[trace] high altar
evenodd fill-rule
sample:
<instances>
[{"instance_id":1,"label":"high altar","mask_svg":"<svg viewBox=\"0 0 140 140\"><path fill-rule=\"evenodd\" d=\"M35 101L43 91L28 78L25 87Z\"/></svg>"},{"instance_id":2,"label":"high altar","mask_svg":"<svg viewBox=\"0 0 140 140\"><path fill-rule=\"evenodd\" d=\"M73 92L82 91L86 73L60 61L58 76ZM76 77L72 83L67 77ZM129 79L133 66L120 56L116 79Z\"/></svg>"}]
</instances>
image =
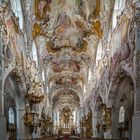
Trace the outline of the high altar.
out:
<instances>
[{"instance_id":1,"label":"high altar","mask_svg":"<svg viewBox=\"0 0 140 140\"><path fill-rule=\"evenodd\" d=\"M59 119L60 124L59 122L59 128L62 132L63 133L70 133L71 131L74 127L74 118L72 117L74 117L71 110L69 109L71 108L66 107L64 108L63 109L60 114Z\"/></svg>"}]
</instances>

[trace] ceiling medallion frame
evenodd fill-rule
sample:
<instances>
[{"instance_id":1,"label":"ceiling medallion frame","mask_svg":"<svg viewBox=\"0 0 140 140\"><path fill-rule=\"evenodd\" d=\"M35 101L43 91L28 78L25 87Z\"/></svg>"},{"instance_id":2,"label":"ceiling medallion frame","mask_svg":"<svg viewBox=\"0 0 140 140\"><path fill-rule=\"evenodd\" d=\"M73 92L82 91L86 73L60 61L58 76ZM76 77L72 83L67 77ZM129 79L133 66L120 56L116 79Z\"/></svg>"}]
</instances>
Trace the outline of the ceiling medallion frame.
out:
<instances>
[{"instance_id":1,"label":"ceiling medallion frame","mask_svg":"<svg viewBox=\"0 0 140 140\"><path fill-rule=\"evenodd\" d=\"M82 40L84 41L77 46L76 47L72 46L58 46L52 47L54 46L52 42L51 41L47 42L46 41L46 46L48 53L54 53L52 54L56 53L54 54L59 53L63 50L61 49L70 49L74 52L79 53L86 52L87 50L88 42L84 40Z\"/></svg>"}]
</instances>

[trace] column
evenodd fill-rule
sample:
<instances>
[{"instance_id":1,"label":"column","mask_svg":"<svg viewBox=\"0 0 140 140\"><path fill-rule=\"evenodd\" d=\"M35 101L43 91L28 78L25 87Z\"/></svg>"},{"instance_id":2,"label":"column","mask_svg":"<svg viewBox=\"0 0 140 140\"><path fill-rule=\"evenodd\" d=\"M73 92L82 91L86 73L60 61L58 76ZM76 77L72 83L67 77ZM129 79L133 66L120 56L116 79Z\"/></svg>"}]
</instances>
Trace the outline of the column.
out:
<instances>
[{"instance_id":1,"label":"column","mask_svg":"<svg viewBox=\"0 0 140 140\"><path fill-rule=\"evenodd\" d=\"M97 111L95 110L93 111L92 112L92 123L93 137L96 138L97 136L97 127L96 129L97 123Z\"/></svg>"},{"instance_id":2,"label":"column","mask_svg":"<svg viewBox=\"0 0 140 140\"><path fill-rule=\"evenodd\" d=\"M76 133L80 133L80 111L76 110L75 112L75 116L76 118L75 117L76 129Z\"/></svg>"},{"instance_id":3,"label":"column","mask_svg":"<svg viewBox=\"0 0 140 140\"><path fill-rule=\"evenodd\" d=\"M140 130L139 132L140 128L140 3L138 3L136 4L135 19L135 51L134 66L134 70L135 82L135 86L134 101L135 105L134 103L134 115L132 121L132 140L139 140L140 136Z\"/></svg>"},{"instance_id":4,"label":"column","mask_svg":"<svg viewBox=\"0 0 140 140\"><path fill-rule=\"evenodd\" d=\"M3 80L2 82L3 76L3 57L2 59L3 55L3 52L2 54L3 50L2 35L2 25L0 25L0 139L5 140L9 139L7 138L6 125L6 120L4 114L4 92L2 86L3 82L2 84Z\"/></svg>"},{"instance_id":5,"label":"column","mask_svg":"<svg viewBox=\"0 0 140 140\"><path fill-rule=\"evenodd\" d=\"M25 112L25 106L22 98L21 97L17 97L16 100L16 105L17 109L16 107L17 119L17 140L24 140L26 138L26 134L30 133L28 132L26 133L25 131L24 118L23 119Z\"/></svg>"},{"instance_id":6,"label":"column","mask_svg":"<svg viewBox=\"0 0 140 140\"><path fill-rule=\"evenodd\" d=\"M53 119L53 113L52 106L48 106L48 114L47 115L52 118L50 119Z\"/></svg>"},{"instance_id":7,"label":"column","mask_svg":"<svg viewBox=\"0 0 140 140\"><path fill-rule=\"evenodd\" d=\"M57 115L57 124L59 127L59 116L60 114L58 110Z\"/></svg>"},{"instance_id":8,"label":"column","mask_svg":"<svg viewBox=\"0 0 140 140\"><path fill-rule=\"evenodd\" d=\"M112 126L112 108L108 107L106 109L106 115L107 113L106 120L107 120L106 123L106 132L104 132L104 138L107 139L111 139L112 137L112 132L111 134ZM117 115L116 114L116 116L117 116Z\"/></svg>"},{"instance_id":9,"label":"column","mask_svg":"<svg viewBox=\"0 0 140 140\"><path fill-rule=\"evenodd\" d=\"M118 108L114 107L112 110L112 128L111 133L112 131L112 137L117 139L119 137L119 133L117 132L118 126L118 121L119 123L118 119L119 111L118 113Z\"/></svg>"},{"instance_id":10,"label":"column","mask_svg":"<svg viewBox=\"0 0 140 140\"><path fill-rule=\"evenodd\" d=\"M0 90L0 138L3 140L7 140L8 138L7 139L6 125L6 119L4 115L4 94L1 88ZM0 87L2 87L2 81L0 78Z\"/></svg>"},{"instance_id":11,"label":"column","mask_svg":"<svg viewBox=\"0 0 140 140\"><path fill-rule=\"evenodd\" d=\"M96 130L97 134L98 139L99 138L103 138L104 137L104 133L102 128L103 124L102 119L102 113L101 109L97 108L96 112L97 110L97 124L95 125L99 125L99 132L97 131Z\"/></svg>"},{"instance_id":12,"label":"column","mask_svg":"<svg viewBox=\"0 0 140 140\"><path fill-rule=\"evenodd\" d=\"M23 108L17 108L17 138L18 140L22 140L25 139L26 135L25 137L26 133L23 131L25 130L24 125L24 121L23 117L25 113L25 109Z\"/></svg>"},{"instance_id":13,"label":"column","mask_svg":"<svg viewBox=\"0 0 140 140\"><path fill-rule=\"evenodd\" d=\"M53 128L54 134L56 132L57 120L57 112L55 111L53 111L53 116L52 121L53 119L54 130Z\"/></svg>"}]
</instances>

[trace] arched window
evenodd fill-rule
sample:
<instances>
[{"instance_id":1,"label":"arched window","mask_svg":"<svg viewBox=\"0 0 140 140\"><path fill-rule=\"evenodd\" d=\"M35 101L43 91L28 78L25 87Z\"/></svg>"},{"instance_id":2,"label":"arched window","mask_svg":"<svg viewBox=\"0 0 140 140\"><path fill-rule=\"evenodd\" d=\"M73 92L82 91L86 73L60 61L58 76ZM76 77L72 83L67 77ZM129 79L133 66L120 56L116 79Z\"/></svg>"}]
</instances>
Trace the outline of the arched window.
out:
<instances>
[{"instance_id":1,"label":"arched window","mask_svg":"<svg viewBox=\"0 0 140 140\"><path fill-rule=\"evenodd\" d=\"M100 41L97 48L97 51L96 60L100 60L102 55L102 45Z\"/></svg>"},{"instance_id":2,"label":"arched window","mask_svg":"<svg viewBox=\"0 0 140 140\"><path fill-rule=\"evenodd\" d=\"M15 14L16 18L17 16L19 20L19 23L20 29L23 29L23 17L21 5L21 1L19 0L10 0L11 6L12 9Z\"/></svg>"},{"instance_id":3,"label":"arched window","mask_svg":"<svg viewBox=\"0 0 140 140\"><path fill-rule=\"evenodd\" d=\"M47 93L49 93L49 86L47 86Z\"/></svg>"},{"instance_id":4,"label":"arched window","mask_svg":"<svg viewBox=\"0 0 140 140\"><path fill-rule=\"evenodd\" d=\"M11 124L15 124L15 119L13 107L12 109L10 106L8 114L9 120L10 125Z\"/></svg>"},{"instance_id":5,"label":"arched window","mask_svg":"<svg viewBox=\"0 0 140 140\"><path fill-rule=\"evenodd\" d=\"M88 77L88 82L91 80L92 76L91 68L90 70L89 68Z\"/></svg>"},{"instance_id":6,"label":"arched window","mask_svg":"<svg viewBox=\"0 0 140 140\"><path fill-rule=\"evenodd\" d=\"M77 112L73 111L73 115L74 121L73 119L75 125L76 121L76 113Z\"/></svg>"},{"instance_id":7,"label":"arched window","mask_svg":"<svg viewBox=\"0 0 140 140\"><path fill-rule=\"evenodd\" d=\"M37 63L38 62L37 51L36 47L34 42L33 41L32 50L32 54L33 60Z\"/></svg>"},{"instance_id":8,"label":"arched window","mask_svg":"<svg viewBox=\"0 0 140 140\"><path fill-rule=\"evenodd\" d=\"M124 9L126 0L115 0L114 9L112 19L113 22L112 25L113 30L116 26L117 22L117 16L121 15L121 13Z\"/></svg>"},{"instance_id":9,"label":"arched window","mask_svg":"<svg viewBox=\"0 0 140 140\"><path fill-rule=\"evenodd\" d=\"M124 122L125 112L124 106L121 106L119 112L119 123L123 123Z\"/></svg>"},{"instance_id":10,"label":"arched window","mask_svg":"<svg viewBox=\"0 0 140 140\"><path fill-rule=\"evenodd\" d=\"M43 69L42 74L42 80L45 81L45 73Z\"/></svg>"},{"instance_id":11,"label":"arched window","mask_svg":"<svg viewBox=\"0 0 140 140\"><path fill-rule=\"evenodd\" d=\"M84 94L86 92L86 88L84 84Z\"/></svg>"}]
</instances>

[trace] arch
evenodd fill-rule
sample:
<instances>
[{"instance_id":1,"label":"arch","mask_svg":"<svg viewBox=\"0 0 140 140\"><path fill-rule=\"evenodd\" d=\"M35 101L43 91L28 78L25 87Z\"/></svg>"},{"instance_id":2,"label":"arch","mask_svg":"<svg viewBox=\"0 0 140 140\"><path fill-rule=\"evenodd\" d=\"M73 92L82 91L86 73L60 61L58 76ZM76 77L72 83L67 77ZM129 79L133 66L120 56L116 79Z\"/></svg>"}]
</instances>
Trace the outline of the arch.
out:
<instances>
[{"instance_id":1,"label":"arch","mask_svg":"<svg viewBox=\"0 0 140 140\"><path fill-rule=\"evenodd\" d=\"M66 90L63 88L59 88L61 89L57 89L52 92L50 96L50 104L52 104L52 100L57 93L58 92L62 90ZM69 90L71 90L75 92L78 96L80 100L80 103L82 101L82 97L81 93L77 90L69 88Z\"/></svg>"},{"instance_id":2,"label":"arch","mask_svg":"<svg viewBox=\"0 0 140 140\"><path fill-rule=\"evenodd\" d=\"M18 71L17 69L13 69L7 76L5 79L5 82L3 82L3 92L5 93L4 100L4 104L5 104L3 109L4 109L5 114L7 122L6 120L6 122L8 126L8 127L13 126L15 127L14 131L10 129L9 128L8 132L10 135L12 131L13 132L11 136L11 137L15 137L15 139L19 137L19 131L20 131L23 124L23 119L20 119L24 117L19 115L21 114L19 113L21 113L19 109L21 109L24 113L25 108L24 99L23 101L23 96L19 95L20 96L17 96L21 90L20 86L22 86L18 84L22 84L23 85L22 87L24 88L23 82L24 83L21 78L17 72ZM12 107L14 111L15 117L14 116L15 122L15 124L9 124L8 121L9 120L8 113L9 107Z\"/></svg>"},{"instance_id":3,"label":"arch","mask_svg":"<svg viewBox=\"0 0 140 140\"><path fill-rule=\"evenodd\" d=\"M24 87L24 82L20 75L19 74L17 68L12 68L14 69L9 69L9 70L4 76L2 83L2 90L4 95L6 95L7 91L9 93L11 93L12 90L12 92L11 96L15 101L17 104L16 99L16 95L19 94L19 93L21 90L20 86L21 88L21 84L23 89ZM11 89L9 88L10 86L11 88ZM8 85L7 83L8 81ZM21 98L20 96L19 98ZM7 85L9 86L6 86Z\"/></svg>"},{"instance_id":4,"label":"arch","mask_svg":"<svg viewBox=\"0 0 140 140\"><path fill-rule=\"evenodd\" d=\"M5 93L5 96L7 96L7 94L11 94L10 95L14 101L15 99L16 94L15 96L16 92L15 83L14 82L9 75L8 75L5 81L4 86L3 92Z\"/></svg>"},{"instance_id":5,"label":"arch","mask_svg":"<svg viewBox=\"0 0 140 140\"><path fill-rule=\"evenodd\" d=\"M102 95L96 93L94 96L92 102L94 103L91 105L94 105L93 109L94 108L95 111L97 108L98 104L102 104L106 102L104 100L102 96Z\"/></svg>"},{"instance_id":6,"label":"arch","mask_svg":"<svg viewBox=\"0 0 140 140\"><path fill-rule=\"evenodd\" d=\"M107 107L106 106L103 102L103 97L102 99L101 95L97 94L95 100L95 104L93 112L93 115L96 117L94 118L93 119L94 124L92 125L94 125L93 132L96 137L101 137L102 139L103 135L103 129L101 129L101 126L103 126L103 107Z\"/></svg>"},{"instance_id":7,"label":"arch","mask_svg":"<svg viewBox=\"0 0 140 140\"><path fill-rule=\"evenodd\" d=\"M129 73L123 69L118 69L114 74L112 77L109 87L108 91L107 100L107 105L108 107L112 107L113 101L113 100L117 94L117 89L119 88L119 84L120 86L122 82L125 78L128 78L131 82L133 86L134 89L135 87L135 83L133 79L130 74L131 73Z\"/></svg>"},{"instance_id":8,"label":"arch","mask_svg":"<svg viewBox=\"0 0 140 140\"><path fill-rule=\"evenodd\" d=\"M71 104L66 104L68 105L61 104L60 106L59 104L57 108L54 108L55 111L62 110L64 107L69 106L70 109L73 110L73 107L78 110L78 107L75 105L71 106Z\"/></svg>"},{"instance_id":9,"label":"arch","mask_svg":"<svg viewBox=\"0 0 140 140\"><path fill-rule=\"evenodd\" d=\"M9 76L11 72L12 73L15 69L15 65L14 67L11 63L8 68L4 74L3 73L2 86L2 90L4 90L4 85L6 80L8 76L8 74Z\"/></svg>"},{"instance_id":10,"label":"arch","mask_svg":"<svg viewBox=\"0 0 140 140\"><path fill-rule=\"evenodd\" d=\"M77 93L72 90L68 89L69 90L60 90L53 96L52 100L53 104L52 105L54 108L60 106L58 105L63 106L64 104L64 106L68 105L72 107L73 106L74 107L75 106L80 107L80 99Z\"/></svg>"},{"instance_id":11,"label":"arch","mask_svg":"<svg viewBox=\"0 0 140 140\"><path fill-rule=\"evenodd\" d=\"M17 131L16 126L17 128L17 117L16 106L17 108L16 103L16 97L15 95L16 91L14 85L14 84L10 78L9 76L8 76L5 81L4 88L4 94L5 92L4 101L4 112L6 120L7 128L7 132L9 135L9 139L13 137L15 139L16 139Z\"/></svg>"},{"instance_id":12,"label":"arch","mask_svg":"<svg viewBox=\"0 0 140 140\"><path fill-rule=\"evenodd\" d=\"M113 81L112 86L107 99L109 100L107 102L109 107L112 108L112 136L115 138L119 138L126 137L126 136L130 139L131 139L132 131L132 117L134 113L134 85L133 81L131 77L123 73L122 75L118 76L118 78L116 78L116 83L115 80ZM124 128L125 125L125 130Z\"/></svg>"}]
</instances>

